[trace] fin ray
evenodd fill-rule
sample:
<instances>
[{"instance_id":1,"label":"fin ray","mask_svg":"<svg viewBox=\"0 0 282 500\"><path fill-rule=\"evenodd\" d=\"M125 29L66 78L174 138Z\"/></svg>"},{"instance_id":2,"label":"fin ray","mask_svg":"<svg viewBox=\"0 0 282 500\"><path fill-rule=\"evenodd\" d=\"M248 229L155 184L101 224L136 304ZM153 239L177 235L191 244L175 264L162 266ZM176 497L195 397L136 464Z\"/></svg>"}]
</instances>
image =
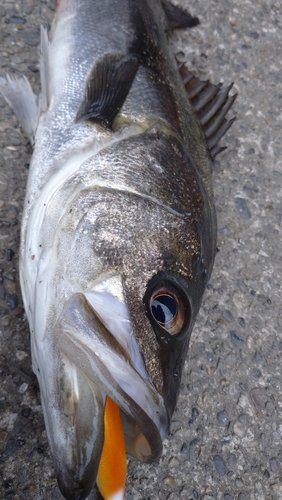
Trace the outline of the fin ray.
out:
<instances>
[{"instance_id":1,"label":"fin ray","mask_svg":"<svg viewBox=\"0 0 282 500\"><path fill-rule=\"evenodd\" d=\"M207 142L209 150L212 150L216 146L219 141L232 125L236 118L235 116L234 118L228 121L226 119L223 123L215 133L209 138Z\"/></svg>"},{"instance_id":2,"label":"fin ray","mask_svg":"<svg viewBox=\"0 0 282 500\"><path fill-rule=\"evenodd\" d=\"M215 117L215 118L205 131L206 138L208 138L219 129L219 128L224 120L227 113L233 104L236 98L236 95L233 96L228 98L224 105L223 105L221 109Z\"/></svg>"},{"instance_id":3,"label":"fin ray","mask_svg":"<svg viewBox=\"0 0 282 500\"><path fill-rule=\"evenodd\" d=\"M193 17L190 13L180 7L173 4L168 0L161 0L162 6L164 11L171 31L178 28L190 28L196 26L201 23L197 17Z\"/></svg>"},{"instance_id":4,"label":"fin ray","mask_svg":"<svg viewBox=\"0 0 282 500\"><path fill-rule=\"evenodd\" d=\"M226 148L217 144L234 122L235 118L227 121L225 117L235 101L237 94L229 97L229 93L232 88L233 83L224 89L221 83L214 85L207 81L202 81L198 78L190 71L186 67L184 63L179 63L178 69L186 90L193 109L203 129L207 141L207 145L212 159Z\"/></svg>"},{"instance_id":5,"label":"fin ray","mask_svg":"<svg viewBox=\"0 0 282 500\"><path fill-rule=\"evenodd\" d=\"M77 114L76 119L78 121L82 119L97 121L107 128L111 128L114 120L125 100L132 84L139 66L139 62L136 56L124 56L120 54L107 54L104 58L97 63L92 70L88 79L85 96Z\"/></svg>"},{"instance_id":6,"label":"fin ray","mask_svg":"<svg viewBox=\"0 0 282 500\"><path fill-rule=\"evenodd\" d=\"M5 99L16 115L25 133L28 137L32 145L34 145L34 139L37 127L39 114L39 103L38 96L35 95L28 80L25 76L19 78L15 78L8 75L5 77L0 78L0 91Z\"/></svg>"}]
</instances>

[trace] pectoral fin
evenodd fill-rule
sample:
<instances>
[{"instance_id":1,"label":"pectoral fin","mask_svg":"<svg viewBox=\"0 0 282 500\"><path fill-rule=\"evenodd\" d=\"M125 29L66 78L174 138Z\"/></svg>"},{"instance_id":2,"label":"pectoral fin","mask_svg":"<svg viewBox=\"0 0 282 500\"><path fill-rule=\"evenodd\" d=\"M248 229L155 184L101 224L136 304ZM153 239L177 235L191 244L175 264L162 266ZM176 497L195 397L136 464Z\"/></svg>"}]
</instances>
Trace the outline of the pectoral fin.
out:
<instances>
[{"instance_id":1,"label":"pectoral fin","mask_svg":"<svg viewBox=\"0 0 282 500\"><path fill-rule=\"evenodd\" d=\"M77 114L76 119L78 121L82 119L100 122L104 126L108 128L112 128L113 122L115 117L121 108L125 100L133 82L139 66L138 59L134 56L124 56L120 54L107 54L94 66L88 79L84 99Z\"/></svg>"}]
</instances>

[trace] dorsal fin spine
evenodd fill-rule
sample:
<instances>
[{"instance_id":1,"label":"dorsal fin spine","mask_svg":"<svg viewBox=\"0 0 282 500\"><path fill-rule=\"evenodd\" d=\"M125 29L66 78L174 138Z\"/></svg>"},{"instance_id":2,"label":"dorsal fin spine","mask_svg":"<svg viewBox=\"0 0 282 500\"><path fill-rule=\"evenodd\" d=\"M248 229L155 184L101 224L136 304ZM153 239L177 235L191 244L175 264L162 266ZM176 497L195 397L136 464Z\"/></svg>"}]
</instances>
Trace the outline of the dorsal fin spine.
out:
<instances>
[{"instance_id":1,"label":"dorsal fin spine","mask_svg":"<svg viewBox=\"0 0 282 500\"><path fill-rule=\"evenodd\" d=\"M208 81L202 81L186 68L185 63L178 63L178 69L186 90L193 109L201 125L207 140L207 145L211 158L214 159L216 155L223 151L225 148L218 145L221 138L231 126L236 118L227 121L225 117L235 101L237 94L229 97L229 93L232 88L233 83L224 89L221 83L217 85L213 85Z\"/></svg>"}]
</instances>

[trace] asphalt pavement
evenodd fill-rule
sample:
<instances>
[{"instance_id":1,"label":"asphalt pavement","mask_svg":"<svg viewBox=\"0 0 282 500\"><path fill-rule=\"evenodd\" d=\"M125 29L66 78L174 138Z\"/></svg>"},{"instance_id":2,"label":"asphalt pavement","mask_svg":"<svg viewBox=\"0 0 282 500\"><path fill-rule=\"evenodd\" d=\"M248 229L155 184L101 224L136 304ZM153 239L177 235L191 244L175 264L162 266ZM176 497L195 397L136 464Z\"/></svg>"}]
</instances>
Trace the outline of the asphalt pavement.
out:
<instances>
[{"instance_id":1,"label":"asphalt pavement","mask_svg":"<svg viewBox=\"0 0 282 500\"><path fill-rule=\"evenodd\" d=\"M201 78L226 84L234 81L234 92L239 95L230 114L238 117L223 142L228 148L214 164L214 184L218 221L218 252L214 268L194 330L169 438L165 440L163 456L157 464L144 465L129 457L126 500L282 500L282 376L281 372L282 342L281 268L282 196L282 7L280 1L265 0L183 0L179 2L200 18L202 24L192 30L178 31L172 36L176 54ZM0 97L0 397L0 499L62 500L55 478L46 435L37 382L31 368L29 331L23 308L19 285L18 267L20 224L31 149L13 114ZM39 90L39 25L52 21L54 5L46 0L0 0L0 73L26 74L35 90Z\"/></svg>"}]
</instances>

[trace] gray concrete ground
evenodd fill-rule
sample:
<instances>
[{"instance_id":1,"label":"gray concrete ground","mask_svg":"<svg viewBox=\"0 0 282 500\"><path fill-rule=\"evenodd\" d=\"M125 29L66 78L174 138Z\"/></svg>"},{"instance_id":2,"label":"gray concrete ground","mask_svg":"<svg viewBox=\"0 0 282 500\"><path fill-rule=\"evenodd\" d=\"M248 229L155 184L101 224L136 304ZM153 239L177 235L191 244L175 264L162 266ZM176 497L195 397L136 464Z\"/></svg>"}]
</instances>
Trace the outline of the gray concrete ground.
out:
<instances>
[{"instance_id":1,"label":"gray concrete ground","mask_svg":"<svg viewBox=\"0 0 282 500\"><path fill-rule=\"evenodd\" d=\"M214 168L214 182L218 221L218 253L213 273L194 332L170 436L164 443L163 457L157 465L142 465L129 457L126 499L245 500L282 499L282 394L281 390L282 324L281 288L282 154L281 124L282 96L282 8L279 0L182 0L192 13L199 16L202 24L193 30L175 33L174 38L180 58L187 60L190 68L197 70L200 77L227 83L234 81L239 95L234 107L237 119L225 140L228 150L221 155ZM37 383L31 369L28 326L23 313L18 275L19 231L25 187L31 150L12 113L1 98L0 103L0 246L0 309L1 313L0 350L0 499L58 500L62 498L57 487L44 428ZM38 90L38 60L39 24L51 22L53 12L48 0L0 0L0 73L26 74Z\"/></svg>"}]
</instances>

